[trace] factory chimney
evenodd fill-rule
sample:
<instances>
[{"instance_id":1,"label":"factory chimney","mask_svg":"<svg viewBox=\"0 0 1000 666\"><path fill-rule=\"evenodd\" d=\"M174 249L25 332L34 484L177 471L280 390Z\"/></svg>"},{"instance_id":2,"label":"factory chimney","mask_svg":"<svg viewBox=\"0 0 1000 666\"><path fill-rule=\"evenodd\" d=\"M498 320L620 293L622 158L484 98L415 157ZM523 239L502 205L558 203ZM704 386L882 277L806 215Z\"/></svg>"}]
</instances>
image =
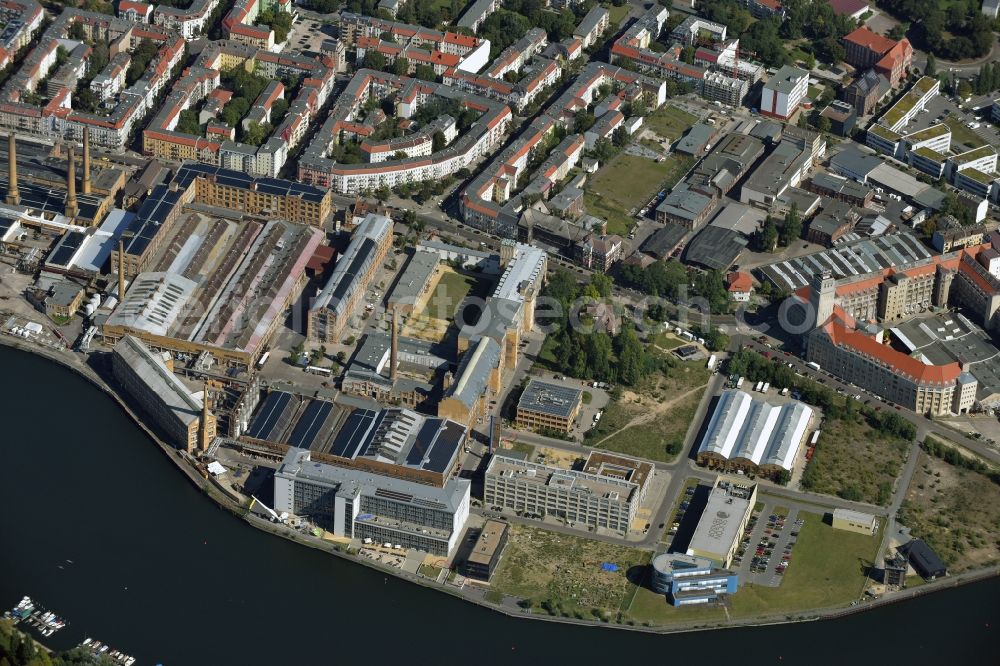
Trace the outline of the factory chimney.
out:
<instances>
[{"instance_id":1,"label":"factory chimney","mask_svg":"<svg viewBox=\"0 0 1000 666\"><path fill-rule=\"evenodd\" d=\"M390 360L390 379L394 382L397 376L398 350L398 336L397 313L396 309L393 307L392 314L392 326L391 337Z\"/></svg>"},{"instance_id":2,"label":"factory chimney","mask_svg":"<svg viewBox=\"0 0 1000 666\"><path fill-rule=\"evenodd\" d=\"M122 239L119 239L118 244L118 299L119 303L123 303L125 296L125 286L124 263L124 244Z\"/></svg>"},{"instance_id":3,"label":"factory chimney","mask_svg":"<svg viewBox=\"0 0 1000 666\"><path fill-rule=\"evenodd\" d=\"M91 189L90 170L91 166L90 161L90 154L89 127L83 127L83 167L82 190L82 194L91 194Z\"/></svg>"},{"instance_id":4,"label":"factory chimney","mask_svg":"<svg viewBox=\"0 0 1000 666\"><path fill-rule=\"evenodd\" d=\"M206 451L210 446L209 428L208 424L209 420L209 385L207 380L204 385L203 398L202 396L203 406L200 424L200 447L202 451Z\"/></svg>"},{"instance_id":5,"label":"factory chimney","mask_svg":"<svg viewBox=\"0 0 1000 666\"><path fill-rule=\"evenodd\" d=\"M8 168L9 182L6 203L13 205L18 205L20 201L17 179L16 150L16 143L15 134L11 132L8 139Z\"/></svg>"},{"instance_id":6,"label":"factory chimney","mask_svg":"<svg viewBox=\"0 0 1000 666\"><path fill-rule=\"evenodd\" d=\"M65 215L70 218L75 218L79 213L76 194L75 154L72 144L68 149L67 184L67 191Z\"/></svg>"}]
</instances>

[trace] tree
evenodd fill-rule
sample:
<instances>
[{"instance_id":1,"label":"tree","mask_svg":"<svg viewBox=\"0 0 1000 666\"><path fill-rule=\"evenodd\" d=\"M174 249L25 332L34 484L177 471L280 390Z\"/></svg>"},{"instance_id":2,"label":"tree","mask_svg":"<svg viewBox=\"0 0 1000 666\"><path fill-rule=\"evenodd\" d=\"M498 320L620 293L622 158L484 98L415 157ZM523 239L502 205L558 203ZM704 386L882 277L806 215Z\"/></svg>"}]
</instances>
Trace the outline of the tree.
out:
<instances>
[{"instance_id":1,"label":"tree","mask_svg":"<svg viewBox=\"0 0 1000 666\"><path fill-rule=\"evenodd\" d=\"M580 134L584 133L592 127L596 121L594 114L589 111L581 110L575 115L574 122L574 132Z\"/></svg>"},{"instance_id":2,"label":"tree","mask_svg":"<svg viewBox=\"0 0 1000 666\"><path fill-rule=\"evenodd\" d=\"M399 76L404 76L408 74L409 70L409 61L406 57L399 56L394 60L392 67L392 73L393 73Z\"/></svg>"},{"instance_id":3,"label":"tree","mask_svg":"<svg viewBox=\"0 0 1000 666\"><path fill-rule=\"evenodd\" d=\"M432 136L432 150L436 153L442 150L447 144L445 135L440 131L435 131Z\"/></svg>"},{"instance_id":4,"label":"tree","mask_svg":"<svg viewBox=\"0 0 1000 666\"><path fill-rule=\"evenodd\" d=\"M381 202L387 201L391 197L391 192L389 188L385 186L382 186L375 190L374 195L377 200Z\"/></svg>"},{"instance_id":5,"label":"tree","mask_svg":"<svg viewBox=\"0 0 1000 666\"><path fill-rule=\"evenodd\" d=\"M184 109L179 115L176 131L181 133L199 136L201 135L201 127L199 121L197 112L192 109Z\"/></svg>"},{"instance_id":6,"label":"tree","mask_svg":"<svg viewBox=\"0 0 1000 666\"><path fill-rule=\"evenodd\" d=\"M796 205L793 203L786 215L779 234L779 241L781 245L789 246L802 235L802 227L801 220Z\"/></svg>"},{"instance_id":7,"label":"tree","mask_svg":"<svg viewBox=\"0 0 1000 666\"><path fill-rule=\"evenodd\" d=\"M361 67L364 68L383 71L386 65L386 61L384 55L372 49L366 51L364 58L363 56Z\"/></svg>"},{"instance_id":8,"label":"tree","mask_svg":"<svg viewBox=\"0 0 1000 666\"><path fill-rule=\"evenodd\" d=\"M825 116L820 115L817 120L816 125L818 130L822 132L828 132L831 130L832 124L829 118Z\"/></svg>"},{"instance_id":9,"label":"tree","mask_svg":"<svg viewBox=\"0 0 1000 666\"><path fill-rule=\"evenodd\" d=\"M73 97L74 107L89 113L93 113L97 111L100 105L100 100L90 88L83 88Z\"/></svg>"},{"instance_id":10,"label":"tree","mask_svg":"<svg viewBox=\"0 0 1000 666\"><path fill-rule=\"evenodd\" d=\"M771 216L767 216L763 225L753 236L753 250L760 252L772 252L776 247L778 236L777 226L774 220Z\"/></svg>"},{"instance_id":11,"label":"tree","mask_svg":"<svg viewBox=\"0 0 1000 666\"><path fill-rule=\"evenodd\" d=\"M427 81L436 81L437 77L432 66L424 64L418 64L414 69L413 77L416 78Z\"/></svg>"},{"instance_id":12,"label":"tree","mask_svg":"<svg viewBox=\"0 0 1000 666\"><path fill-rule=\"evenodd\" d=\"M936 58L933 53L928 53L927 60L924 74L932 77L936 76L937 72L937 67Z\"/></svg>"},{"instance_id":13,"label":"tree","mask_svg":"<svg viewBox=\"0 0 1000 666\"><path fill-rule=\"evenodd\" d=\"M970 97L973 93L972 87L968 80L964 79L960 79L957 84L956 93L960 99L964 100Z\"/></svg>"},{"instance_id":14,"label":"tree","mask_svg":"<svg viewBox=\"0 0 1000 666\"><path fill-rule=\"evenodd\" d=\"M76 20L70 27L67 33L68 38L79 41L84 41L86 38L86 33L82 22Z\"/></svg>"}]
</instances>

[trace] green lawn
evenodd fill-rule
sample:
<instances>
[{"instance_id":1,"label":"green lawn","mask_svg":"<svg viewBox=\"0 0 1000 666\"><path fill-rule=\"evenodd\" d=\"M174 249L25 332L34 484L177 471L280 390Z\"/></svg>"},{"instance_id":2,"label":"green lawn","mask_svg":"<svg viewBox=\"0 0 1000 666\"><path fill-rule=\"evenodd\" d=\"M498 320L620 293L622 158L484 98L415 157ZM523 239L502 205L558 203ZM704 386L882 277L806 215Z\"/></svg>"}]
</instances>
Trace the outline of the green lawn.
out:
<instances>
[{"instance_id":1,"label":"green lawn","mask_svg":"<svg viewBox=\"0 0 1000 666\"><path fill-rule=\"evenodd\" d=\"M977 148L988 144L986 141L958 119L951 116L946 116L943 122L951 128L952 132L952 140L953 144L963 144L970 149ZM954 152L961 152L961 150L953 147Z\"/></svg>"},{"instance_id":2,"label":"green lawn","mask_svg":"<svg viewBox=\"0 0 1000 666\"><path fill-rule=\"evenodd\" d=\"M524 454L529 461L534 454L534 446L523 442L518 442L516 441L510 444L510 450L519 453Z\"/></svg>"},{"instance_id":3,"label":"green lawn","mask_svg":"<svg viewBox=\"0 0 1000 666\"><path fill-rule=\"evenodd\" d=\"M680 137L684 132L698 121L697 117L674 106L667 105L646 117L643 126L653 131L663 138L673 141Z\"/></svg>"},{"instance_id":4,"label":"green lawn","mask_svg":"<svg viewBox=\"0 0 1000 666\"><path fill-rule=\"evenodd\" d=\"M655 335L652 340L652 344L666 351L671 350L684 344L684 341L664 332Z\"/></svg>"},{"instance_id":5,"label":"green lawn","mask_svg":"<svg viewBox=\"0 0 1000 666\"><path fill-rule=\"evenodd\" d=\"M866 576L866 567L872 565L882 536L881 521L879 530L874 537L836 529L822 522L822 515L800 512L797 516L805 520L792 553L792 558L781 585L776 588L743 584L737 593L731 597L733 615L737 617L757 616L762 614L803 611L845 605L860 596Z\"/></svg>"},{"instance_id":6,"label":"green lawn","mask_svg":"<svg viewBox=\"0 0 1000 666\"><path fill-rule=\"evenodd\" d=\"M441 276L428 300L427 313L438 319L452 319L458 307L470 292L475 282L474 278L448 269Z\"/></svg>"},{"instance_id":7,"label":"green lawn","mask_svg":"<svg viewBox=\"0 0 1000 666\"><path fill-rule=\"evenodd\" d=\"M669 189L680 179L690 166L689 159L672 155L662 162L657 162L644 158L622 153L601 168L588 182L585 202L588 212L608 220L608 233L624 235L635 222L631 215L661 189Z\"/></svg>"},{"instance_id":8,"label":"green lawn","mask_svg":"<svg viewBox=\"0 0 1000 666\"><path fill-rule=\"evenodd\" d=\"M650 422L625 428L598 446L602 448L649 460L672 462L681 451L686 434L702 396L700 392L689 396L658 416Z\"/></svg>"},{"instance_id":9,"label":"green lawn","mask_svg":"<svg viewBox=\"0 0 1000 666\"><path fill-rule=\"evenodd\" d=\"M631 9L630 5L626 3L621 6L615 6L611 3L602 5L609 11L609 22L612 27L619 25L621 22L627 15ZM612 29L608 32L614 32ZM606 36L610 33L606 33L605 36Z\"/></svg>"},{"instance_id":10,"label":"green lawn","mask_svg":"<svg viewBox=\"0 0 1000 666\"><path fill-rule=\"evenodd\" d=\"M418 569L420 574L428 578L435 579L440 573L441 569L439 568L423 564L421 564Z\"/></svg>"}]
</instances>

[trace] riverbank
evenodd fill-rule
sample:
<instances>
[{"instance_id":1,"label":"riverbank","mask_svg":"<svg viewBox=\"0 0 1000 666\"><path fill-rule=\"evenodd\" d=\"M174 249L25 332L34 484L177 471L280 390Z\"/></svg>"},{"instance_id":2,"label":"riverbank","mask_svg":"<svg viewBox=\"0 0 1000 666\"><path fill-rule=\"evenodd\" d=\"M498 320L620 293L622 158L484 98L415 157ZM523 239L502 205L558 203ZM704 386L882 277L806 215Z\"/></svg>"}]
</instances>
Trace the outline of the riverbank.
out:
<instances>
[{"instance_id":1,"label":"riverbank","mask_svg":"<svg viewBox=\"0 0 1000 666\"><path fill-rule=\"evenodd\" d=\"M97 372L74 355L36 348L19 340L0 335L0 344L43 357L73 371L110 396L151 440L156 442L161 451L181 469L185 476L203 495L208 495L217 505L254 527L285 539L364 566L395 578L404 580L438 592L445 592L456 598L514 618L544 620L566 624L619 628L654 634L667 634L715 629L773 625L847 616L964 583L997 575L997 568L956 576L891 595L856 607L802 610L792 614L785 613L728 622L690 622L650 627L572 619L526 612L511 604L506 608L485 600L485 593L480 590L471 591L455 589L418 576L406 574L397 570L379 566L374 562L360 558L329 543L265 521L249 513L208 479L204 478L190 465L186 456L163 442Z\"/></svg>"}]
</instances>

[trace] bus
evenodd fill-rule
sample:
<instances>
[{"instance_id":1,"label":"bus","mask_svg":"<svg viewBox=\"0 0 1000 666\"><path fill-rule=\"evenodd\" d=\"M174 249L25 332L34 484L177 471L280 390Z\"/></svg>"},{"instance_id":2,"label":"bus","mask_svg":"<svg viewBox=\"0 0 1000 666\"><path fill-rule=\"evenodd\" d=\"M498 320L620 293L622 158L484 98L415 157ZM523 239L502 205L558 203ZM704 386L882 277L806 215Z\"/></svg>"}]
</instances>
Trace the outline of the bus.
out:
<instances>
[{"instance_id":1,"label":"bus","mask_svg":"<svg viewBox=\"0 0 1000 666\"><path fill-rule=\"evenodd\" d=\"M331 376L331 369L318 366L309 365L305 367L305 371L314 374L325 376Z\"/></svg>"},{"instance_id":2,"label":"bus","mask_svg":"<svg viewBox=\"0 0 1000 666\"><path fill-rule=\"evenodd\" d=\"M269 357L269 351L265 351L261 356L258 361L256 365L257 369L262 369L266 363Z\"/></svg>"}]
</instances>

